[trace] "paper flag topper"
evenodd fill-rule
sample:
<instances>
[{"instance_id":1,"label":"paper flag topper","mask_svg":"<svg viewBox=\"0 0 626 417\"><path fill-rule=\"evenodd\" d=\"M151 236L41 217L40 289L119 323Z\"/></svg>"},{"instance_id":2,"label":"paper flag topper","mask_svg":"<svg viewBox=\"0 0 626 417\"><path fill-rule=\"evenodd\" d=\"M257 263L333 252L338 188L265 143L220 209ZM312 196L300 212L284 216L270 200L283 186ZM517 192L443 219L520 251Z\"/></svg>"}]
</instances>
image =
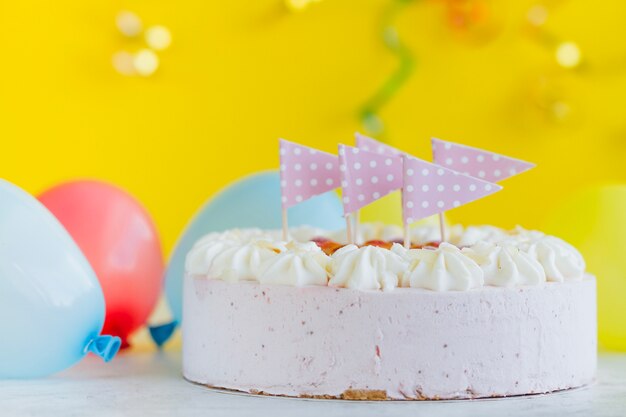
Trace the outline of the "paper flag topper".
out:
<instances>
[{"instance_id":1,"label":"paper flag topper","mask_svg":"<svg viewBox=\"0 0 626 417\"><path fill-rule=\"evenodd\" d=\"M405 153L391 146L385 144L375 139L368 137L357 132L355 135L356 143L356 147L363 150L389 156L399 156Z\"/></svg>"},{"instance_id":2,"label":"paper flag topper","mask_svg":"<svg viewBox=\"0 0 626 417\"><path fill-rule=\"evenodd\" d=\"M339 164L337 156L282 139L280 139L280 171L282 202L282 207L286 209L312 197L334 189L340 186Z\"/></svg>"},{"instance_id":3,"label":"paper flag topper","mask_svg":"<svg viewBox=\"0 0 626 417\"><path fill-rule=\"evenodd\" d=\"M449 168L474 177L483 179L492 182L497 182L530 169L534 167L534 164L495 153L467 146L432 138L433 159L436 164Z\"/></svg>"},{"instance_id":4,"label":"paper flag topper","mask_svg":"<svg viewBox=\"0 0 626 417\"><path fill-rule=\"evenodd\" d=\"M403 215L405 224L408 225L418 220L462 205L502 190L501 186L466 175L413 157L403 156Z\"/></svg>"},{"instance_id":5,"label":"paper flag topper","mask_svg":"<svg viewBox=\"0 0 626 417\"><path fill-rule=\"evenodd\" d=\"M402 159L398 156L383 155L344 145L339 145L339 156L344 208L344 214L349 214L393 191L402 187Z\"/></svg>"}]
</instances>

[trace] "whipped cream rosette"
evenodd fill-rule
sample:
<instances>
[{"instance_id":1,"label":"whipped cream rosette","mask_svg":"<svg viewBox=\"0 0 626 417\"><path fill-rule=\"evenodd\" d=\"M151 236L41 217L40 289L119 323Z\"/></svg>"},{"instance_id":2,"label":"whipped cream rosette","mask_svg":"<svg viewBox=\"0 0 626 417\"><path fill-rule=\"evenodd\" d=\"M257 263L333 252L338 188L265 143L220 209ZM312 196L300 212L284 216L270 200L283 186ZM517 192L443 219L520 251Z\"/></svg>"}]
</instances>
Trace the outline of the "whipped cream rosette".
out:
<instances>
[{"instance_id":1,"label":"whipped cream rosette","mask_svg":"<svg viewBox=\"0 0 626 417\"><path fill-rule=\"evenodd\" d=\"M304 243L291 242L286 245L286 250L266 260L261 266L261 272L259 275L259 281L264 284L277 284L298 286L315 285L327 285L328 279L328 269L331 258L322 251L317 244L312 242Z\"/></svg>"},{"instance_id":2,"label":"whipped cream rosette","mask_svg":"<svg viewBox=\"0 0 626 417\"><path fill-rule=\"evenodd\" d=\"M218 234L212 234L206 236L201 240L197 242L187 256L185 264L186 273L193 275L207 274L215 257L219 255L229 248L237 247L241 244L238 242L226 239L220 239Z\"/></svg>"},{"instance_id":3,"label":"whipped cream rosette","mask_svg":"<svg viewBox=\"0 0 626 417\"><path fill-rule=\"evenodd\" d=\"M584 259L577 249L563 240L554 236L547 235L538 231L531 231L518 227L507 242L511 242L519 247L524 252L541 264L545 272L548 281L557 282L562 282L572 280L577 281L583 279L586 267Z\"/></svg>"},{"instance_id":4,"label":"whipped cream rosette","mask_svg":"<svg viewBox=\"0 0 626 417\"><path fill-rule=\"evenodd\" d=\"M483 225L479 226L470 226L463 228L461 232L451 235L449 241L459 247L468 247L481 242L497 242L501 240L506 239L509 235L506 231L498 227L487 225Z\"/></svg>"},{"instance_id":5,"label":"whipped cream rosette","mask_svg":"<svg viewBox=\"0 0 626 417\"><path fill-rule=\"evenodd\" d=\"M405 259L390 250L374 246L359 247L355 245L348 245L333 253L332 260L329 285L333 286L364 290L371 290L382 289L388 292L398 286L399 280L406 269L407 263Z\"/></svg>"},{"instance_id":6,"label":"whipped cream rosette","mask_svg":"<svg viewBox=\"0 0 626 417\"><path fill-rule=\"evenodd\" d=\"M262 270L261 265L266 261L276 256L286 249L283 243L263 239L259 239L243 244L235 244L228 247L213 257L208 270L207 275L213 278L231 282L257 280Z\"/></svg>"},{"instance_id":7,"label":"whipped cream rosette","mask_svg":"<svg viewBox=\"0 0 626 417\"><path fill-rule=\"evenodd\" d=\"M412 249L406 252L410 263L408 272L403 275L402 286L428 289L436 291L447 291L452 290L463 291L483 286L484 275L483 271L475 262L460 251L456 246L443 242L437 249Z\"/></svg>"},{"instance_id":8,"label":"whipped cream rosette","mask_svg":"<svg viewBox=\"0 0 626 417\"><path fill-rule=\"evenodd\" d=\"M516 246L510 243L504 242L498 243L480 242L469 248L463 248L462 253L472 259L480 266L484 273L484 279L485 285L502 286L508 287L522 285L536 285L546 281L546 275L543 266L532 256L527 253L522 251Z\"/></svg>"}]
</instances>

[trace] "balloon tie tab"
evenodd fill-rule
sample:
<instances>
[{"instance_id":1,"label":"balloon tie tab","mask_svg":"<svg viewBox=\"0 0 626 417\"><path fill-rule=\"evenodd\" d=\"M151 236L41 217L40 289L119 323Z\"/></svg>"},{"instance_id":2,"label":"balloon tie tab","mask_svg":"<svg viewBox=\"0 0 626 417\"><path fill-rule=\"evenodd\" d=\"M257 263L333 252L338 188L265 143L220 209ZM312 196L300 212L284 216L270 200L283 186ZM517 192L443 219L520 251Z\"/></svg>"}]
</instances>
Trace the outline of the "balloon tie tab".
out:
<instances>
[{"instance_id":1,"label":"balloon tie tab","mask_svg":"<svg viewBox=\"0 0 626 417\"><path fill-rule=\"evenodd\" d=\"M178 322L175 320L172 322L160 325L154 326L150 326L149 329L150 334L153 340L160 349L166 341L171 337L177 326Z\"/></svg>"},{"instance_id":2,"label":"balloon tie tab","mask_svg":"<svg viewBox=\"0 0 626 417\"><path fill-rule=\"evenodd\" d=\"M121 346L121 340L118 336L102 335L97 337L91 341L87 350L101 357L105 362L109 362L118 352Z\"/></svg>"}]
</instances>

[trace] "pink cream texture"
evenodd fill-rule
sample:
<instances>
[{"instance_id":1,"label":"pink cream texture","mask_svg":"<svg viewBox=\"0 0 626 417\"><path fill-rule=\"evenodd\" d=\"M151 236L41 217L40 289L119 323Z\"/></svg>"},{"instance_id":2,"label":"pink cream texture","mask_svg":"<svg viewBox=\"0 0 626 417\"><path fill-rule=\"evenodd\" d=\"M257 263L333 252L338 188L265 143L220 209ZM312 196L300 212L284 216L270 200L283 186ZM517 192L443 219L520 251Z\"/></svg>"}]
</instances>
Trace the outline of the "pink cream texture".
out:
<instances>
[{"instance_id":1,"label":"pink cream texture","mask_svg":"<svg viewBox=\"0 0 626 417\"><path fill-rule=\"evenodd\" d=\"M215 387L285 396L339 396L347 390L378 390L386 392L388 399L432 399L475 398L542 393L582 386L594 381L596 369L596 279L588 275L581 281L511 288L485 286L475 290L438 292L416 288L397 288L391 292L356 290L323 286L298 287L247 282L232 283L209 279L205 276L186 276L184 285L183 372L187 380Z\"/></svg>"}]
</instances>

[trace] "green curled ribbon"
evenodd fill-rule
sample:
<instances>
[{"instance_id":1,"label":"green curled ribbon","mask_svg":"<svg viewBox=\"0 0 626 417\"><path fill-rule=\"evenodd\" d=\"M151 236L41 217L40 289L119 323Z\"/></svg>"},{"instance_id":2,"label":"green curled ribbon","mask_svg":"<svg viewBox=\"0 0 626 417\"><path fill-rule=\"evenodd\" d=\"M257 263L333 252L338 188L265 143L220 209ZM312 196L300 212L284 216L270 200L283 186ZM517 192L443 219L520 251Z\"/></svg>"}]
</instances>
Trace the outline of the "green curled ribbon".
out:
<instances>
[{"instance_id":1,"label":"green curled ribbon","mask_svg":"<svg viewBox=\"0 0 626 417\"><path fill-rule=\"evenodd\" d=\"M384 130L384 124L378 113L383 106L392 98L408 79L411 75L415 66L415 60L409 48L401 41L397 31L393 24L398 16L412 0L392 0L385 12L382 21L382 28L381 32L384 44L398 59L400 65L396 70L362 107L359 113L359 118L365 130L368 134L380 136Z\"/></svg>"}]
</instances>

